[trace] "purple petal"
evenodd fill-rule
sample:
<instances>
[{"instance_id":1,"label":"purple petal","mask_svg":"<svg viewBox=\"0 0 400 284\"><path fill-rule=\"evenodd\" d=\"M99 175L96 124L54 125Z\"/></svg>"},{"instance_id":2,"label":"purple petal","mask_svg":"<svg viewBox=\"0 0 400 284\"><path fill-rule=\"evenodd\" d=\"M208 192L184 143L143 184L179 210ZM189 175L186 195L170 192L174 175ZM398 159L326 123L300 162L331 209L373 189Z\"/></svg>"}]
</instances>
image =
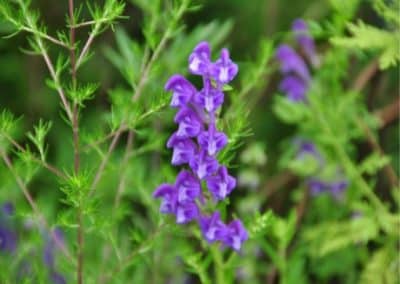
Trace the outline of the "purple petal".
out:
<instances>
[{"instance_id":1,"label":"purple petal","mask_svg":"<svg viewBox=\"0 0 400 284\"><path fill-rule=\"evenodd\" d=\"M154 191L153 196L155 198L163 198L160 208L160 212L162 213L169 214L175 214L177 205L177 190L175 186L168 184L162 184Z\"/></svg>"},{"instance_id":2,"label":"purple petal","mask_svg":"<svg viewBox=\"0 0 400 284\"><path fill-rule=\"evenodd\" d=\"M243 243L245 241L248 239L248 234L241 221L239 220L233 220L227 227L227 233L223 241L224 244L228 246L233 248L234 250L238 251L240 250Z\"/></svg>"},{"instance_id":3,"label":"purple petal","mask_svg":"<svg viewBox=\"0 0 400 284\"><path fill-rule=\"evenodd\" d=\"M174 165L180 165L185 163L189 163L196 151L196 145L191 139L179 137L174 133L168 141L167 143L167 147L169 148L173 148L173 152L172 159L171 163Z\"/></svg>"},{"instance_id":4,"label":"purple petal","mask_svg":"<svg viewBox=\"0 0 400 284\"><path fill-rule=\"evenodd\" d=\"M236 179L229 175L225 166L221 166L218 170L216 174L217 175L210 176L206 178L208 190L212 193L213 197L216 201L221 200L223 200L226 196L230 194L235 187L236 185Z\"/></svg>"},{"instance_id":5,"label":"purple petal","mask_svg":"<svg viewBox=\"0 0 400 284\"><path fill-rule=\"evenodd\" d=\"M301 79L295 76L293 76L289 75L283 79L279 86L279 89L286 94L288 99L294 102L304 101L305 99L305 93L307 89L306 83Z\"/></svg>"},{"instance_id":6,"label":"purple petal","mask_svg":"<svg viewBox=\"0 0 400 284\"><path fill-rule=\"evenodd\" d=\"M191 168L196 174L199 179L202 179L211 175L215 173L215 172L218 168L218 163L215 158L207 155L205 151L202 151L202 152L196 155L195 154L189 164Z\"/></svg>"},{"instance_id":7,"label":"purple petal","mask_svg":"<svg viewBox=\"0 0 400 284\"><path fill-rule=\"evenodd\" d=\"M238 66L234 63L232 61L229 56L229 51L226 49L222 49L220 58L216 61L216 63L212 65L211 73L214 79L218 82L222 84L225 84L231 81L235 77L238 72Z\"/></svg>"},{"instance_id":8,"label":"purple petal","mask_svg":"<svg viewBox=\"0 0 400 284\"><path fill-rule=\"evenodd\" d=\"M224 99L224 93L219 90L214 88L208 89L209 88L205 88L198 92L194 98L194 102L208 111L206 112L213 112L219 108L223 103Z\"/></svg>"},{"instance_id":9,"label":"purple petal","mask_svg":"<svg viewBox=\"0 0 400 284\"><path fill-rule=\"evenodd\" d=\"M183 170L178 174L176 182L176 187L178 190L178 202L180 203L187 202L191 202L195 200L200 194L201 190L201 186L199 181L190 172L186 170Z\"/></svg>"},{"instance_id":10,"label":"purple petal","mask_svg":"<svg viewBox=\"0 0 400 284\"><path fill-rule=\"evenodd\" d=\"M294 73L307 82L311 81L310 80L310 75L307 66L303 60L290 46L286 45L280 45L276 52L276 58L280 61L281 65L281 72L285 74Z\"/></svg>"},{"instance_id":11,"label":"purple petal","mask_svg":"<svg viewBox=\"0 0 400 284\"><path fill-rule=\"evenodd\" d=\"M210 53L211 55L209 44L206 42L200 42L194 49L192 53L189 57L189 70L192 74L201 75L206 75L209 73L210 63L211 65L210 58Z\"/></svg>"},{"instance_id":12,"label":"purple petal","mask_svg":"<svg viewBox=\"0 0 400 284\"><path fill-rule=\"evenodd\" d=\"M327 191L328 187L327 183L324 182L320 180L316 179L311 179L308 181L308 185L310 189L312 195L315 196L320 194L326 191Z\"/></svg>"},{"instance_id":13,"label":"purple petal","mask_svg":"<svg viewBox=\"0 0 400 284\"><path fill-rule=\"evenodd\" d=\"M223 240L225 238L227 231L226 225L221 221L219 212L215 212L212 216L201 216L199 219L199 223L203 236L207 241L207 242L212 243L219 240Z\"/></svg>"},{"instance_id":14,"label":"purple petal","mask_svg":"<svg viewBox=\"0 0 400 284\"><path fill-rule=\"evenodd\" d=\"M13 204L10 202L5 202L2 206L1 210L3 214L7 215L5 216L10 216L14 214L15 209Z\"/></svg>"},{"instance_id":15,"label":"purple petal","mask_svg":"<svg viewBox=\"0 0 400 284\"><path fill-rule=\"evenodd\" d=\"M66 284L66 280L65 280L64 276L59 273L55 271L52 271L50 275L50 278L53 284Z\"/></svg>"},{"instance_id":16,"label":"purple petal","mask_svg":"<svg viewBox=\"0 0 400 284\"><path fill-rule=\"evenodd\" d=\"M197 136L200 132L202 130L203 126L202 122L198 115L191 109L187 107L182 107L178 112L175 117L174 121L179 124L178 130L176 133L177 136L182 137L193 137Z\"/></svg>"},{"instance_id":17,"label":"purple petal","mask_svg":"<svg viewBox=\"0 0 400 284\"><path fill-rule=\"evenodd\" d=\"M187 104L195 93L196 93L196 88L188 81L182 75L176 74L178 75L173 75L167 82L164 88L168 91L172 91L173 93L171 103L171 107L179 107Z\"/></svg>"},{"instance_id":18,"label":"purple petal","mask_svg":"<svg viewBox=\"0 0 400 284\"><path fill-rule=\"evenodd\" d=\"M199 213L196 203L192 202L187 202L185 203L181 203L177 206L176 215L176 222L179 224L187 223L198 217Z\"/></svg>"},{"instance_id":19,"label":"purple petal","mask_svg":"<svg viewBox=\"0 0 400 284\"><path fill-rule=\"evenodd\" d=\"M222 132L212 131L204 131L199 134L198 138L198 142L199 144L202 148L207 150L208 155L213 156L224 147L227 143L228 139L226 135Z\"/></svg>"},{"instance_id":20,"label":"purple petal","mask_svg":"<svg viewBox=\"0 0 400 284\"><path fill-rule=\"evenodd\" d=\"M16 250L17 240L17 236L14 231L0 224L0 251L3 251L11 253L15 251Z\"/></svg>"}]
</instances>

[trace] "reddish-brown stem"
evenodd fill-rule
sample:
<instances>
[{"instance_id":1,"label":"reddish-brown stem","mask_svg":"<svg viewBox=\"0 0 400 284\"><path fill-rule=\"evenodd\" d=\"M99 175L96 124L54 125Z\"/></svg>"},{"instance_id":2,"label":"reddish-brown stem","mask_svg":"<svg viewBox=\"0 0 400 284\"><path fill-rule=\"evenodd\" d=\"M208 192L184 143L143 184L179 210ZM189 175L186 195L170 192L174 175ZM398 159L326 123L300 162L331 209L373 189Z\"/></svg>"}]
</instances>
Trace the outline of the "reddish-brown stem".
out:
<instances>
[{"instance_id":1,"label":"reddish-brown stem","mask_svg":"<svg viewBox=\"0 0 400 284\"><path fill-rule=\"evenodd\" d=\"M77 211L77 221L78 225L77 242L78 243L77 250L77 256L78 260L77 267L77 284L83 284L83 248L84 242L83 223L82 200L80 200L79 208L78 206ZM75 34L75 30L74 23L75 25L74 10L74 0L69 0L69 6L70 30L70 42L71 46L70 53L71 73L73 88L76 89L77 81L76 73ZM79 133L79 108L78 103L74 102L72 114L73 147L74 149L74 171L75 175L78 175L80 166Z\"/></svg>"}]
</instances>

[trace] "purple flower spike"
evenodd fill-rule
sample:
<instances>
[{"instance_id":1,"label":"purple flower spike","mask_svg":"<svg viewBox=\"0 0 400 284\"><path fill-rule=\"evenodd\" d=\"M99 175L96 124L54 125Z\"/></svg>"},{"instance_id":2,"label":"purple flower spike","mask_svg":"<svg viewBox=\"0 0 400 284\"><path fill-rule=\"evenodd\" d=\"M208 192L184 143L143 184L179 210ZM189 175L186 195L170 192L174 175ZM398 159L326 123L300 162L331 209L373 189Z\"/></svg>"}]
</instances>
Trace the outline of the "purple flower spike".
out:
<instances>
[{"instance_id":1,"label":"purple flower spike","mask_svg":"<svg viewBox=\"0 0 400 284\"><path fill-rule=\"evenodd\" d=\"M198 142L199 144L202 148L207 150L208 155L212 156L214 155L223 148L227 144L228 140L227 136L222 132L215 131L215 127L213 126L209 126L213 128L212 131L202 131L198 137Z\"/></svg>"},{"instance_id":2,"label":"purple flower spike","mask_svg":"<svg viewBox=\"0 0 400 284\"><path fill-rule=\"evenodd\" d=\"M310 75L307 66L303 60L290 46L283 44L278 47L276 54L276 58L280 61L281 65L281 70L283 74L293 73L297 75L301 78L306 82L310 82Z\"/></svg>"},{"instance_id":3,"label":"purple flower spike","mask_svg":"<svg viewBox=\"0 0 400 284\"><path fill-rule=\"evenodd\" d=\"M206 90L208 89L202 89L194 98L194 102L207 110L208 113L213 112L219 108L223 103L224 99L224 93L217 89Z\"/></svg>"},{"instance_id":4,"label":"purple flower spike","mask_svg":"<svg viewBox=\"0 0 400 284\"><path fill-rule=\"evenodd\" d=\"M313 66L318 66L319 64L319 59L316 53L315 48L315 44L313 39L310 35L308 27L305 21L301 19L297 19L293 22L292 27L292 29L295 34L297 42L301 47L307 57L310 61Z\"/></svg>"},{"instance_id":5,"label":"purple flower spike","mask_svg":"<svg viewBox=\"0 0 400 284\"><path fill-rule=\"evenodd\" d=\"M287 97L290 101L297 102L304 101L305 99L305 95L307 88L307 87L304 81L298 77L289 75L283 79L279 86L279 89L287 95Z\"/></svg>"},{"instance_id":6,"label":"purple flower spike","mask_svg":"<svg viewBox=\"0 0 400 284\"><path fill-rule=\"evenodd\" d=\"M178 224L184 224L197 219L204 237L208 242L225 241L231 246L238 250L247 235L241 233L244 229L234 222L231 226L232 238L226 238L227 226L221 221L219 213L215 213L210 217L202 215L201 209L210 198L210 194L202 195L202 180L205 180L213 199L217 201L224 199L233 189L236 184L236 179L229 175L226 166L220 167L216 158L217 153L228 143L228 138L224 133L217 130L218 116L218 110L224 102L223 86L234 78L238 71L238 67L231 59L227 49L223 49L219 58L215 63L211 62L211 52L208 42L200 42L194 49L189 58L189 69L191 73L202 76L203 88L198 92L196 88L180 74L171 77L166 84L165 89L172 92L171 107L179 108L174 120L178 125L178 129L170 138L167 143L167 147L173 149L172 164L177 165L189 164L189 169L180 170L174 185L168 184L161 184L153 193L154 198L162 198L160 209L161 213L174 214Z\"/></svg>"},{"instance_id":7,"label":"purple flower spike","mask_svg":"<svg viewBox=\"0 0 400 284\"><path fill-rule=\"evenodd\" d=\"M173 148L173 152L172 159L171 163L174 165L180 165L185 163L189 163L196 151L196 146L194 142L192 140L185 138L178 137L175 133L170 138L167 143L167 147L169 148Z\"/></svg>"},{"instance_id":8,"label":"purple flower spike","mask_svg":"<svg viewBox=\"0 0 400 284\"><path fill-rule=\"evenodd\" d=\"M210 63L211 65L210 58L210 53L211 55L209 44L206 42L200 42L194 49L192 53L189 58L189 69L192 74L201 75L206 75L209 73Z\"/></svg>"},{"instance_id":9,"label":"purple flower spike","mask_svg":"<svg viewBox=\"0 0 400 284\"><path fill-rule=\"evenodd\" d=\"M210 176L206 179L207 181L207 185L215 200L222 200L228 195L229 195L236 185L236 179L229 175L227 171L226 167L222 166L218 169L216 175Z\"/></svg>"},{"instance_id":10,"label":"purple flower spike","mask_svg":"<svg viewBox=\"0 0 400 284\"><path fill-rule=\"evenodd\" d=\"M176 215L176 221L178 224L182 224L187 223L198 217L199 213L196 203L192 202L189 202L185 203L180 203L177 208Z\"/></svg>"},{"instance_id":11,"label":"purple flower spike","mask_svg":"<svg viewBox=\"0 0 400 284\"><path fill-rule=\"evenodd\" d=\"M212 69L211 73L214 79L218 82L222 84L225 84L231 81L235 77L238 72L238 68L237 64L233 63L229 56L229 51L226 49L222 49L220 58L219 58L213 66Z\"/></svg>"},{"instance_id":12,"label":"purple flower spike","mask_svg":"<svg viewBox=\"0 0 400 284\"><path fill-rule=\"evenodd\" d=\"M238 251L241 249L242 243L248 239L248 234L240 220L233 220L227 227L227 232L223 242L226 246L232 247L234 250Z\"/></svg>"},{"instance_id":13,"label":"purple flower spike","mask_svg":"<svg viewBox=\"0 0 400 284\"><path fill-rule=\"evenodd\" d=\"M177 176L176 187L178 190L178 202L180 203L187 202L191 202L195 200L200 194L201 188L201 186L199 182L196 177L193 176L190 172L186 170L182 170Z\"/></svg>"},{"instance_id":14,"label":"purple flower spike","mask_svg":"<svg viewBox=\"0 0 400 284\"><path fill-rule=\"evenodd\" d=\"M200 217L199 222L200 228L204 237L207 241L207 242L212 243L219 240L223 240L226 234L227 230L226 225L221 221L219 212L215 212L212 216L208 217L209 216L204 216Z\"/></svg>"},{"instance_id":15,"label":"purple flower spike","mask_svg":"<svg viewBox=\"0 0 400 284\"><path fill-rule=\"evenodd\" d=\"M203 151L197 155L195 155L189 164L191 168L196 174L199 179L203 179L208 176L212 175L218 168L218 164L217 160L213 157L207 155L205 151Z\"/></svg>"},{"instance_id":16,"label":"purple flower spike","mask_svg":"<svg viewBox=\"0 0 400 284\"><path fill-rule=\"evenodd\" d=\"M174 214L176 213L177 203L177 190L175 186L168 184L162 184L154 191L153 196L155 198L163 198L162 204L161 204L160 208L160 212L166 214Z\"/></svg>"},{"instance_id":17,"label":"purple flower spike","mask_svg":"<svg viewBox=\"0 0 400 284\"><path fill-rule=\"evenodd\" d=\"M194 137L198 135L202 129L203 127L201 119L198 116L193 110L187 107L182 107L178 112L175 117L175 122L180 124L177 132L176 133L177 136L182 137Z\"/></svg>"},{"instance_id":18,"label":"purple flower spike","mask_svg":"<svg viewBox=\"0 0 400 284\"><path fill-rule=\"evenodd\" d=\"M178 107L186 105L190 100L196 93L197 92L195 87L181 75L177 74L178 75L173 75L167 82L165 86L165 90L173 92L172 97L172 99L170 105L172 107Z\"/></svg>"}]
</instances>

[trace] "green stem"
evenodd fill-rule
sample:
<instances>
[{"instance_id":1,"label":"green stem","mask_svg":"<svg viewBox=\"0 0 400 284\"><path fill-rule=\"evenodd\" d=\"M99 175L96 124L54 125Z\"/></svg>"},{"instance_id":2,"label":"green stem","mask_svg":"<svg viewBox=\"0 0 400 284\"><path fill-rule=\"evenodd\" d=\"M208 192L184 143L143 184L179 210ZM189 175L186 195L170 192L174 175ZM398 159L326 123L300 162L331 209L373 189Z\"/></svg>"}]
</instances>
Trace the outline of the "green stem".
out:
<instances>
[{"instance_id":1,"label":"green stem","mask_svg":"<svg viewBox=\"0 0 400 284\"><path fill-rule=\"evenodd\" d=\"M212 254L214 262L214 269L216 280L215 284L226 284L225 277L224 266L223 257L218 247L214 246L211 249Z\"/></svg>"}]
</instances>

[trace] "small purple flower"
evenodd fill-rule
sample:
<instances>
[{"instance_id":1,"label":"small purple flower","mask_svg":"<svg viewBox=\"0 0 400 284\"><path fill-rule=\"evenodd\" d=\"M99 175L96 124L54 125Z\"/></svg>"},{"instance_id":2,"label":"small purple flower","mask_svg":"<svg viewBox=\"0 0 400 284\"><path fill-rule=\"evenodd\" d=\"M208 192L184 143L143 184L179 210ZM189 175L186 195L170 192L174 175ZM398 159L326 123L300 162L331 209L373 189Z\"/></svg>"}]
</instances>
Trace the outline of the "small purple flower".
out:
<instances>
[{"instance_id":1,"label":"small purple flower","mask_svg":"<svg viewBox=\"0 0 400 284\"><path fill-rule=\"evenodd\" d=\"M174 185L166 184L162 184L154 191L153 196L155 198L163 198L160 208L160 212L166 214L174 214L176 213L177 203L177 197L178 193L176 188Z\"/></svg>"},{"instance_id":2,"label":"small purple flower","mask_svg":"<svg viewBox=\"0 0 400 284\"><path fill-rule=\"evenodd\" d=\"M216 174L207 178L206 177L207 185L215 200L222 200L228 195L229 195L236 185L236 179L229 175L225 166L220 166Z\"/></svg>"},{"instance_id":3,"label":"small purple flower","mask_svg":"<svg viewBox=\"0 0 400 284\"><path fill-rule=\"evenodd\" d=\"M229 82L234 79L234 78L238 72L238 68L237 64L233 63L231 59L230 60L229 51L226 49L222 49L220 57L212 67L212 69L211 74L216 81L222 84L225 84Z\"/></svg>"},{"instance_id":4,"label":"small purple flower","mask_svg":"<svg viewBox=\"0 0 400 284\"><path fill-rule=\"evenodd\" d=\"M192 74L201 75L208 75L210 67L211 62L210 61L210 53L211 55L209 44L206 42L200 42L194 49L192 53L189 58L189 69Z\"/></svg>"},{"instance_id":5,"label":"small purple flower","mask_svg":"<svg viewBox=\"0 0 400 284\"><path fill-rule=\"evenodd\" d=\"M279 90L285 93L290 101L296 102L305 101L306 97L305 96L307 89L306 83L301 79L295 76L288 75L288 76L284 78L281 82L279 86Z\"/></svg>"},{"instance_id":6,"label":"small purple flower","mask_svg":"<svg viewBox=\"0 0 400 284\"><path fill-rule=\"evenodd\" d=\"M193 157L189 164L191 168L196 174L199 179L202 179L213 174L218 168L218 164L217 160L213 157L212 156L208 156L205 150L203 150L198 154Z\"/></svg>"},{"instance_id":7,"label":"small purple flower","mask_svg":"<svg viewBox=\"0 0 400 284\"><path fill-rule=\"evenodd\" d=\"M207 150L208 155L212 156L214 155L223 148L227 144L228 140L227 136L222 132L220 132L216 131L214 126L210 126L210 130L201 132L199 136L198 137L198 142L199 144L202 148Z\"/></svg>"},{"instance_id":8,"label":"small purple flower","mask_svg":"<svg viewBox=\"0 0 400 284\"><path fill-rule=\"evenodd\" d=\"M173 148L173 152L172 159L171 163L174 165L179 165L187 163L192 159L196 151L196 146L194 142L190 139L179 137L175 134L173 134L170 138L167 143L167 147L169 148Z\"/></svg>"},{"instance_id":9,"label":"small purple flower","mask_svg":"<svg viewBox=\"0 0 400 284\"><path fill-rule=\"evenodd\" d=\"M297 42L301 47L307 57L310 61L313 66L318 66L319 64L319 59L316 53L314 40L311 36L307 25L305 21L301 19L297 19L293 22L292 27L292 29L295 34Z\"/></svg>"},{"instance_id":10,"label":"small purple flower","mask_svg":"<svg viewBox=\"0 0 400 284\"><path fill-rule=\"evenodd\" d=\"M52 271L50 274L50 278L53 284L65 284L67 283L65 278L64 277L64 276L59 273L55 271Z\"/></svg>"},{"instance_id":11,"label":"small purple flower","mask_svg":"<svg viewBox=\"0 0 400 284\"><path fill-rule=\"evenodd\" d=\"M1 210L2 208L2 213L6 216L10 216L14 214L15 209L13 204L11 202L7 202L3 204Z\"/></svg>"},{"instance_id":12,"label":"small purple flower","mask_svg":"<svg viewBox=\"0 0 400 284\"><path fill-rule=\"evenodd\" d=\"M290 73L294 74L298 76L306 82L310 82L310 75L307 67L305 63L301 57L294 51L294 49L287 45L283 44L278 47L276 54L276 58L280 61L281 65L281 72L285 74L289 74Z\"/></svg>"},{"instance_id":13,"label":"small purple flower","mask_svg":"<svg viewBox=\"0 0 400 284\"><path fill-rule=\"evenodd\" d=\"M167 82L165 86L165 90L174 92L172 93L172 99L170 105L172 107L180 107L186 105L191 99L195 94L197 91L195 87L181 75L177 74L177 75L172 76Z\"/></svg>"},{"instance_id":14,"label":"small purple flower","mask_svg":"<svg viewBox=\"0 0 400 284\"><path fill-rule=\"evenodd\" d=\"M314 196L318 195L326 191L328 187L328 185L324 182L318 179L313 178L308 181L308 186L310 189L311 194Z\"/></svg>"},{"instance_id":15,"label":"small purple flower","mask_svg":"<svg viewBox=\"0 0 400 284\"><path fill-rule=\"evenodd\" d=\"M195 219L197 219L199 212L198 208L195 202L185 202L183 203L179 203L177 207L176 216L176 221L178 224L182 224L187 223Z\"/></svg>"},{"instance_id":16,"label":"small purple flower","mask_svg":"<svg viewBox=\"0 0 400 284\"><path fill-rule=\"evenodd\" d=\"M235 250L238 251L241 249L242 243L248 239L248 234L240 220L233 220L227 227L227 231L225 236L223 240L223 243L227 246L231 247Z\"/></svg>"},{"instance_id":17,"label":"small purple flower","mask_svg":"<svg viewBox=\"0 0 400 284\"><path fill-rule=\"evenodd\" d=\"M178 130L175 134L179 137L195 137L199 134L203 127L202 121L201 120L197 114L191 109L187 107L182 107L178 112L175 117L175 122L180 124L179 125Z\"/></svg>"},{"instance_id":18,"label":"small purple flower","mask_svg":"<svg viewBox=\"0 0 400 284\"><path fill-rule=\"evenodd\" d=\"M203 88L194 98L194 102L207 110L208 113L213 112L219 108L222 104L224 100L224 93L217 89L213 89Z\"/></svg>"},{"instance_id":19,"label":"small purple flower","mask_svg":"<svg viewBox=\"0 0 400 284\"><path fill-rule=\"evenodd\" d=\"M329 187L330 192L334 198L339 199L342 197L344 191L348 186L348 182L345 180L337 180L339 181L335 181L330 184Z\"/></svg>"},{"instance_id":20,"label":"small purple flower","mask_svg":"<svg viewBox=\"0 0 400 284\"><path fill-rule=\"evenodd\" d=\"M196 198L199 197L201 190L201 186L199 180L195 177L188 171L187 170L183 170L178 174L176 182L176 187L178 190L178 202L181 203L187 202L191 202L195 201Z\"/></svg>"},{"instance_id":21,"label":"small purple flower","mask_svg":"<svg viewBox=\"0 0 400 284\"><path fill-rule=\"evenodd\" d=\"M214 243L212 242L223 240L226 234L227 230L226 225L221 221L219 212L214 212L212 216L202 216L199 218L199 222L200 228L204 237L209 243Z\"/></svg>"}]
</instances>

